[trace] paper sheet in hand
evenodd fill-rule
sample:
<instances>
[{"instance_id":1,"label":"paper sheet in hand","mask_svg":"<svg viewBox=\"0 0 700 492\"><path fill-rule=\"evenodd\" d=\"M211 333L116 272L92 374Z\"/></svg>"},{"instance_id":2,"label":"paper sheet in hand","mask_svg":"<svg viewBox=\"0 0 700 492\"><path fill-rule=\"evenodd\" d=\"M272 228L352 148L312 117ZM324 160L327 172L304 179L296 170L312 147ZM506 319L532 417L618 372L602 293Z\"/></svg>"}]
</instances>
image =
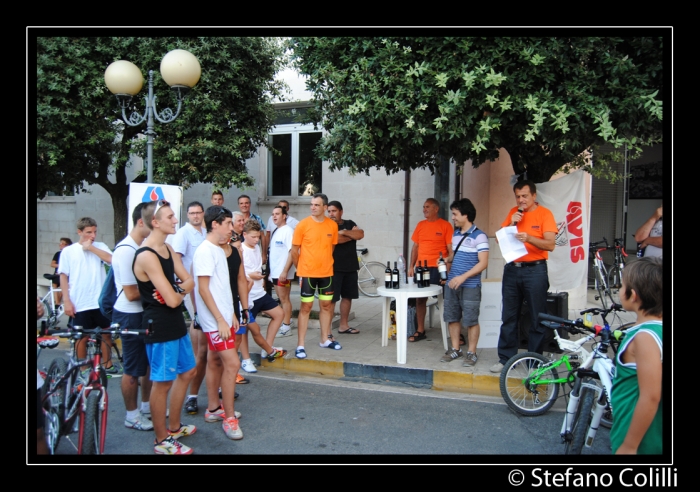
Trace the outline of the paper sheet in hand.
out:
<instances>
[{"instance_id":1,"label":"paper sheet in hand","mask_svg":"<svg viewBox=\"0 0 700 492\"><path fill-rule=\"evenodd\" d=\"M517 233L517 226L509 226L496 231L496 235L503 258L509 263L527 254L527 250L524 244L515 238L515 234Z\"/></svg>"}]
</instances>

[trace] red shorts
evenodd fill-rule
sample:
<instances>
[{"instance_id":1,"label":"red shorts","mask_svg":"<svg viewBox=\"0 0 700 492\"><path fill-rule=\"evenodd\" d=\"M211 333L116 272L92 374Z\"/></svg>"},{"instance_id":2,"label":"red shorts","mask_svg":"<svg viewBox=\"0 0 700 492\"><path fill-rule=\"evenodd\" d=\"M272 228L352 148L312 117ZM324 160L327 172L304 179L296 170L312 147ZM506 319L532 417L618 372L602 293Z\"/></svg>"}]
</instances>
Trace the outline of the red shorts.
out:
<instances>
[{"instance_id":1,"label":"red shorts","mask_svg":"<svg viewBox=\"0 0 700 492\"><path fill-rule=\"evenodd\" d=\"M236 348L235 343L235 331L232 327L231 331L231 335L227 341L222 340L219 335L218 331L212 332L205 332L207 337L209 350L216 351L223 351Z\"/></svg>"}]
</instances>

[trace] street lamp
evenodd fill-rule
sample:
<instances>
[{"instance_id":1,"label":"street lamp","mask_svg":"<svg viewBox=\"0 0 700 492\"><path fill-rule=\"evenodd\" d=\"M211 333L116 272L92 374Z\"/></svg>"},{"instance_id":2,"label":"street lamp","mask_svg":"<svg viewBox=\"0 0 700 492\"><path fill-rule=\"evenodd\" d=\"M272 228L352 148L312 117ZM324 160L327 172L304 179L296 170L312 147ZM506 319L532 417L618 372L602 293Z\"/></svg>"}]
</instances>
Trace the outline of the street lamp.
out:
<instances>
[{"instance_id":1,"label":"street lamp","mask_svg":"<svg viewBox=\"0 0 700 492\"><path fill-rule=\"evenodd\" d=\"M108 66L105 72L105 82L108 88L116 97L122 110L122 116L126 124L130 126L137 126L146 121L147 125L147 182L153 183L153 146L155 133L154 126L154 118L162 123L169 123L173 121L179 116L183 101L190 89L196 85L201 75L201 67L196 57L186 50L176 49L166 54L161 61L160 71L163 79L177 95L178 103L177 110L174 115L170 107L165 109L159 114L156 108L156 97L153 90L153 70L149 70L148 87L148 94L145 99L146 109L143 115L134 112L127 118L126 111L129 106L133 96L139 93L143 85L143 77L140 69L130 61L122 60L114 62Z\"/></svg>"}]
</instances>

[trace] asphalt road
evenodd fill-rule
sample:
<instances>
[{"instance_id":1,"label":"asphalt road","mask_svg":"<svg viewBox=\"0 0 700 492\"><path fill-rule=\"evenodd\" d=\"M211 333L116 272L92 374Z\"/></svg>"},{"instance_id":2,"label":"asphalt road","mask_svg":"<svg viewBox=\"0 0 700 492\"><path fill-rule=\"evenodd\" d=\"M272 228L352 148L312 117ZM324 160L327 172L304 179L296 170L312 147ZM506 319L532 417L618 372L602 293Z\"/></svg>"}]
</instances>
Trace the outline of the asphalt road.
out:
<instances>
[{"instance_id":1,"label":"asphalt road","mask_svg":"<svg viewBox=\"0 0 700 492\"><path fill-rule=\"evenodd\" d=\"M259 372L248 376L252 383L236 387L241 395L234 407L243 414L240 423L245 439L231 442L224 434L219 423L204 423L203 414L207 401L204 384L199 397L200 413L195 416L183 415L183 422L197 425L197 433L181 440L194 449L196 459L209 463L402 463L414 462L410 455L422 455L426 463L470 463L473 459L464 455L482 455L481 460L501 462L523 456L512 462L538 462L564 453L559 435L563 414L556 407L540 417L524 417L514 414L500 399L414 388ZM125 411L120 390L120 378L108 380L109 406L107 439L104 456L96 458L102 462L141 463L165 459L153 454L154 433L128 429L123 426ZM72 443L77 443L77 433L62 439L54 460L67 461L80 460ZM584 449L584 454L610 455L609 430L601 427L591 450ZM63 354L57 350L43 350L39 365L48 366L52 358Z\"/></svg>"}]
</instances>

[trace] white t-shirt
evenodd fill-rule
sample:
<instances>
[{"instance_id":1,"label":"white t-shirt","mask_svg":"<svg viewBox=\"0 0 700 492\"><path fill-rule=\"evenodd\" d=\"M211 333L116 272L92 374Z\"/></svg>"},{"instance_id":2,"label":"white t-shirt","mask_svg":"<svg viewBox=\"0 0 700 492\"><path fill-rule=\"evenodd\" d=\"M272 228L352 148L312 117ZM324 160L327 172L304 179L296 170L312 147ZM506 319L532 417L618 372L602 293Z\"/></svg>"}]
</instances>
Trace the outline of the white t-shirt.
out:
<instances>
[{"instance_id":1,"label":"white t-shirt","mask_svg":"<svg viewBox=\"0 0 700 492\"><path fill-rule=\"evenodd\" d=\"M133 272L133 262L136 250L140 247L131 236L128 236L116 246L112 256L112 267L114 270L114 279L117 290L117 299L114 305L114 309L123 313L136 313L143 312L143 308L141 300L129 301L122 289L124 285L138 285Z\"/></svg>"},{"instance_id":2,"label":"white t-shirt","mask_svg":"<svg viewBox=\"0 0 700 492\"><path fill-rule=\"evenodd\" d=\"M287 225L275 230L270 241L270 274L269 279L278 278L286 264L289 253L292 247L292 240L294 232L290 226ZM293 263L287 275L288 280L293 278L295 269Z\"/></svg>"},{"instance_id":3,"label":"white t-shirt","mask_svg":"<svg viewBox=\"0 0 700 492\"><path fill-rule=\"evenodd\" d=\"M175 252L181 254L183 265L188 273L192 264L194 253L197 248L206 239L206 230L203 226L201 232L187 222L186 224L177 231L172 238L171 244Z\"/></svg>"},{"instance_id":4,"label":"white t-shirt","mask_svg":"<svg viewBox=\"0 0 700 492\"><path fill-rule=\"evenodd\" d=\"M205 239L194 253L193 264L195 283L195 293L199 320L204 332L218 332L218 324L215 317L207 307L199 292L199 276L209 276L209 289L216 305L228 326L232 326L234 313L233 304L233 298L230 285L226 255L222 248Z\"/></svg>"},{"instance_id":5,"label":"white t-shirt","mask_svg":"<svg viewBox=\"0 0 700 492\"><path fill-rule=\"evenodd\" d=\"M644 254L645 257L662 257L663 249L652 245L647 245ZM655 223L650 232L649 237L662 237L662 218Z\"/></svg>"},{"instance_id":6,"label":"white t-shirt","mask_svg":"<svg viewBox=\"0 0 700 492\"><path fill-rule=\"evenodd\" d=\"M286 219L286 225L290 226L293 231L299 222L299 220L295 218L288 215ZM274 223L272 215L268 220L267 227L266 231L267 230L270 234L278 227Z\"/></svg>"},{"instance_id":7,"label":"white t-shirt","mask_svg":"<svg viewBox=\"0 0 700 492\"><path fill-rule=\"evenodd\" d=\"M247 280L253 280L247 275L251 272L256 272L261 273L262 269L262 256L259 247L252 248L244 243L242 245L244 270L245 269ZM249 306L256 300L262 297L265 293L262 279L256 281L255 279L252 287L249 292Z\"/></svg>"},{"instance_id":8,"label":"white t-shirt","mask_svg":"<svg viewBox=\"0 0 700 492\"><path fill-rule=\"evenodd\" d=\"M64 273L68 276L70 300L74 307L76 313L94 309L99 309L98 301L106 276L104 262L94 253L83 250L81 243L74 243L62 250L59 261L58 274ZM93 242L93 246L111 254L112 252L107 245L101 242Z\"/></svg>"}]
</instances>

